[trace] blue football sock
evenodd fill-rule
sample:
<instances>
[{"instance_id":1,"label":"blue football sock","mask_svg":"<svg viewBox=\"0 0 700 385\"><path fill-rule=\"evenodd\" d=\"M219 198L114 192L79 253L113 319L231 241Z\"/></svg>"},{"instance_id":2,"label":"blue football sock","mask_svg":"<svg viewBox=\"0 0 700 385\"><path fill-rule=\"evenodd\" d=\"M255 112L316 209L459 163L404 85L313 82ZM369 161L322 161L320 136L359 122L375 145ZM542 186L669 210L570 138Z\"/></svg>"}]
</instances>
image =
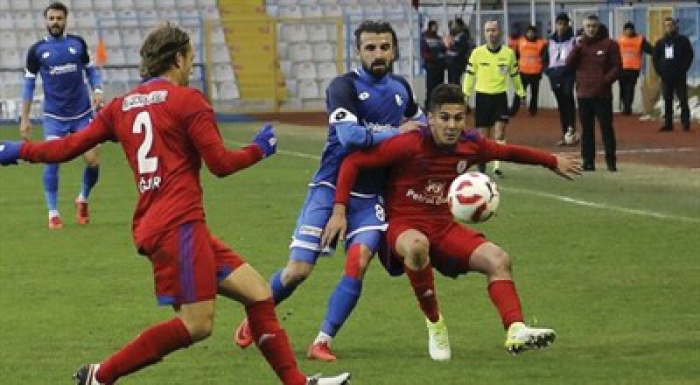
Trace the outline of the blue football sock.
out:
<instances>
[{"instance_id":1,"label":"blue football sock","mask_svg":"<svg viewBox=\"0 0 700 385\"><path fill-rule=\"evenodd\" d=\"M271 287L273 294L273 298L276 305L280 304L292 294L296 288L296 286L286 286L282 283L281 278L282 273L284 269L281 269L274 273L271 279Z\"/></svg>"},{"instance_id":2,"label":"blue football sock","mask_svg":"<svg viewBox=\"0 0 700 385\"><path fill-rule=\"evenodd\" d=\"M81 194L81 197L87 200L92 189L96 184L99 178L99 166L95 167L90 167L86 166L84 170Z\"/></svg>"},{"instance_id":3,"label":"blue football sock","mask_svg":"<svg viewBox=\"0 0 700 385\"><path fill-rule=\"evenodd\" d=\"M359 300L362 289L362 281L344 275L335 289L329 300L326 315L321 327L321 331L331 336L335 336L338 331L347 319Z\"/></svg>"},{"instance_id":4,"label":"blue football sock","mask_svg":"<svg viewBox=\"0 0 700 385\"><path fill-rule=\"evenodd\" d=\"M43 181L44 187L48 210L53 211L57 210L57 199L59 179L59 164L47 164L44 170L43 177Z\"/></svg>"}]
</instances>

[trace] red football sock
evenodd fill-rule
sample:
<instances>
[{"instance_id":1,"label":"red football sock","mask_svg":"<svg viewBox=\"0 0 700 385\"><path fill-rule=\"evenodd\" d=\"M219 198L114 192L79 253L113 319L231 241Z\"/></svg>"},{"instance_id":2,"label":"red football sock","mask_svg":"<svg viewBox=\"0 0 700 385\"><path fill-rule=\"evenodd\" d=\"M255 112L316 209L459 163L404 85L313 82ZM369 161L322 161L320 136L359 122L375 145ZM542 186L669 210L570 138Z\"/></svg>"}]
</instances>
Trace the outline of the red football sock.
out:
<instances>
[{"instance_id":1,"label":"red football sock","mask_svg":"<svg viewBox=\"0 0 700 385\"><path fill-rule=\"evenodd\" d=\"M493 281L488 285L488 290L491 300L498 310L502 320L505 329L507 330L512 323L517 322L523 322L523 316L520 301L513 281L509 280L499 280Z\"/></svg>"},{"instance_id":2,"label":"red football sock","mask_svg":"<svg viewBox=\"0 0 700 385\"><path fill-rule=\"evenodd\" d=\"M187 347L192 344L191 336L182 321L178 317L150 327L145 330L124 347L102 363L96 376L100 383L111 384L121 377L137 371L159 361L168 354L176 350Z\"/></svg>"},{"instance_id":3,"label":"red football sock","mask_svg":"<svg viewBox=\"0 0 700 385\"><path fill-rule=\"evenodd\" d=\"M419 270L412 270L407 267L404 268L417 299L418 299L420 307L426 317L429 320L434 323L439 320L439 309L436 296L432 267L429 263L428 265Z\"/></svg>"},{"instance_id":4,"label":"red football sock","mask_svg":"<svg viewBox=\"0 0 700 385\"><path fill-rule=\"evenodd\" d=\"M269 364L285 385L305 385L307 381L306 377L298 368L287 336L285 332L280 326L275 313L273 300L271 298L267 300L256 302L246 307L247 316L253 338L256 344Z\"/></svg>"}]
</instances>

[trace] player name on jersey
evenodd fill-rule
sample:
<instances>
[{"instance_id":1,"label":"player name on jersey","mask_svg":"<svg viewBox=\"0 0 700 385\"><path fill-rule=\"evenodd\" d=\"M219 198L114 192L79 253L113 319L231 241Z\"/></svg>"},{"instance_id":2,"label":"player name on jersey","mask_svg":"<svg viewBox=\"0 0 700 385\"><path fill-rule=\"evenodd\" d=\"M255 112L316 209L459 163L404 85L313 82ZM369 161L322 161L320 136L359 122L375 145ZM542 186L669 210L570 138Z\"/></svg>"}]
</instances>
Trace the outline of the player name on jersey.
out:
<instances>
[{"instance_id":1,"label":"player name on jersey","mask_svg":"<svg viewBox=\"0 0 700 385\"><path fill-rule=\"evenodd\" d=\"M153 91L147 94L134 94L126 96L123 101L122 106L122 111L127 111L133 108L145 107L145 106L164 102L167 98L168 91L164 90L156 90L158 91Z\"/></svg>"}]
</instances>

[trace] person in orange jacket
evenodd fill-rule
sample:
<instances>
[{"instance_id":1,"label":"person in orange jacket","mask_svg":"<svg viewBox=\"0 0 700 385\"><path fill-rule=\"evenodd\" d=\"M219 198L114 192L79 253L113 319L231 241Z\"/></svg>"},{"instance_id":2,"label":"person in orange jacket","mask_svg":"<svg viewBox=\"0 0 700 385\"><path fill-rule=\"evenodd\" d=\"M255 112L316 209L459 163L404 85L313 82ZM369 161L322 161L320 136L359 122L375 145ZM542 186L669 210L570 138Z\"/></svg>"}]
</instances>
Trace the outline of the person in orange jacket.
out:
<instances>
[{"instance_id":1,"label":"person in orange jacket","mask_svg":"<svg viewBox=\"0 0 700 385\"><path fill-rule=\"evenodd\" d=\"M529 112L531 116L535 116L538 108L538 101L539 87L542 76L544 58L547 44L546 40L538 36L536 27L531 25L527 29L526 34L520 38L517 42L516 54L518 58L518 64L520 76L525 90L530 89L530 93ZM519 97L516 95L512 105L511 116L516 115L519 109L520 104Z\"/></svg>"},{"instance_id":2,"label":"person in orange jacket","mask_svg":"<svg viewBox=\"0 0 700 385\"><path fill-rule=\"evenodd\" d=\"M620 98L624 115L631 115L636 83L642 66L644 53L651 55L653 52L653 48L643 35L636 33L634 24L628 21L623 28L623 34L617 38L622 60L622 72L619 81Z\"/></svg>"}]
</instances>

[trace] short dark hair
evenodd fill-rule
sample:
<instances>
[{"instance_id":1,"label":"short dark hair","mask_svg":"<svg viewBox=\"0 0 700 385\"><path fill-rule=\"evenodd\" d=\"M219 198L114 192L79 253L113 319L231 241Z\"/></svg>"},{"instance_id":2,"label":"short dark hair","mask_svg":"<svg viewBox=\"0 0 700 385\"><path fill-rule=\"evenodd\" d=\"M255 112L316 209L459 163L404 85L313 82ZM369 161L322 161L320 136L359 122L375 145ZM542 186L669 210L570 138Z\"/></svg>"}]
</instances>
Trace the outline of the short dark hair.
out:
<instances>
[{"instance_id":1,"label":"short dark hair","mask_svg":"<svg viewBox=\"0 0 700 385\"><path fill-rule=\"evenodd\" d=\"M555 22L564 21L568 23L570 20L569 15L565 13L561 13L559 14L558 14L555 20Z\"/></svg>"},{"instance_id":2,"label":"short dark hair","mask_svg":"<svg viewBox=\"0 0 700 385\"><path fill-rule=\"evenodd\" d=\"M624 24L623 29L624 30L630 29L634 31L635 30L635 26L632 22L628 22Z\"/></svg>"},{"instance_id":3,"label":"short dark hair","mask_svg":"<svg viewBox=\"0 0 700 385\"><path fill-rule=\"evenodd\" d=\"M63 11L64 15L67 16L68 14L68 10L67 6L60 2L56 1L57 2L53 2L48 6L46 7L43 14L45 18L47 15L49 10L54 10Z\"/></svg>"},{"instance_id":4,"label":"short dark hair","mask_svg":"<svg viewBox=\"0 0 700 385\"><path fill-rule=\"evenodd\" d=\"M597 15L593 14L590 14L586 16L585 19L588 20L599 22L599 17Z\"/></svg>"},{"instance_id":5,"label":"short dark hair","mask_svg":"<svg viewBox=\"0 0 700 385\"><path fill-rule=\"evenodd\" d=\"M149 32L140 49L141 63L141 68L140 70L142 77L157 77L169 70L171 66L176 62L176 56L179 52L184 55L191 46L189 35L183 30L173 24L167 22L156 27Z\"/></svg>"},{"instance_id":6,"label":"short dark hair","mask_svg":"<svg viewBox=\"0 0 700 385\"><path fill-rule=\"evenodd\" d=\"M392 37L392 41L395 50L398 49L398 41L396 33L390 23L386 21L382 20L365 20L358 26L354 33L357 48L360 49L360 38L362 33L374 33L378 34L385 33L390 33Z\"/></svg>"},{"instance_id":7,"label":"short dark hair","mask_svg":"<svg viewBox=\"0 0 700 385\"><path fill-rule=\"evenodd\" d=\"M431 102L429 107L431 111L437 111L442 106L446 104L457 104L464 105L465 96L461 87L455 84L441 84L434 89L431 93L430 100Z\"/></svg>"}]
</instances>

